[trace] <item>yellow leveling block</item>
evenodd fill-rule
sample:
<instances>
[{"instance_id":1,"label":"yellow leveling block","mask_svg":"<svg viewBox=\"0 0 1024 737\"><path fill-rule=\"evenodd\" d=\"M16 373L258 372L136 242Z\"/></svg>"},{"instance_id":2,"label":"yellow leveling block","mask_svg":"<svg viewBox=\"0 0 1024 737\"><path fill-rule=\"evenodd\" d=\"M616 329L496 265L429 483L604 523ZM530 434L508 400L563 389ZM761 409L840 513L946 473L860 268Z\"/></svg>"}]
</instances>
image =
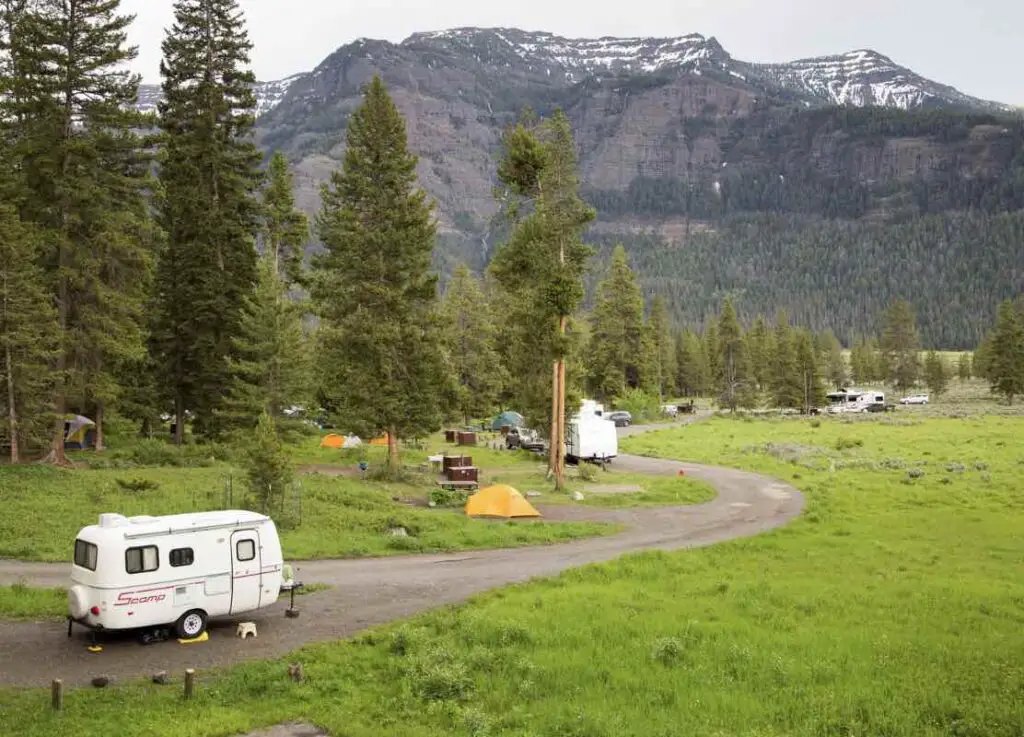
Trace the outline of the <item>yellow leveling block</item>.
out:
<instances>
[{"instance_id":1,"label":"yellow leveling block","mask_svg":"<svg viewBox=\"0 0 1024 737\"><path fill-rule=\"evenodd\" d=\"M208 633L205 630L202 634L195 638L189 639L178 639L179 644L190 644L204 642L209 639Z\"/></svg>"}]
</instances>

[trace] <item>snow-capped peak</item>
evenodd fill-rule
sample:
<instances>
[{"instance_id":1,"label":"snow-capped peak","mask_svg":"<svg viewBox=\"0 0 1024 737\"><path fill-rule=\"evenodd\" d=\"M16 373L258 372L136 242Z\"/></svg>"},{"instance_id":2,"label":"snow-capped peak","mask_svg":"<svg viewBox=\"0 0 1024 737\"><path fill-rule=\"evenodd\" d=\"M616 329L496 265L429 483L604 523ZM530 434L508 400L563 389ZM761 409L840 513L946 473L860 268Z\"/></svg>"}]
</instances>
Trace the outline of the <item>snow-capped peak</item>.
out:
<instances>
[{"instance_id":1,"label":"snow-capped peak","mask_svg":"<svg viewBox=\"0 0 1024 737\"><path fill-rule=\"evenodd\" d=\"M616 37L586 38L567 38L542 31L524 31L512 28L457 28L448 30L413 34L402 42L404 47L440 46L452 51L470 51L484 62L483 54L490 56L508 54L529 64L544 64L560 67L570 74L591 73L606 70L629 72L653 72L668 68L688 67L692 70L709 64L725 65L730 58L715 39L696 34L667 38Z\"/></svg>"},{"instance_id":2,"label":"snow-capped peak","mask_svg":"<svg viewBox=\"0 0 1024 737\"><path fill-rule=\"evenodd\" d=\"M780 64L758 64L750 65L753 70L785 87L810 94L832 104L860 106L874 105L908 109L937 104L949 104L976 107L1000 107L994 104L972 98L951 87L931 81L897 64L891 59L871 49L860 49L837 55L808 58Z\"/></svg>"}]
</instances>

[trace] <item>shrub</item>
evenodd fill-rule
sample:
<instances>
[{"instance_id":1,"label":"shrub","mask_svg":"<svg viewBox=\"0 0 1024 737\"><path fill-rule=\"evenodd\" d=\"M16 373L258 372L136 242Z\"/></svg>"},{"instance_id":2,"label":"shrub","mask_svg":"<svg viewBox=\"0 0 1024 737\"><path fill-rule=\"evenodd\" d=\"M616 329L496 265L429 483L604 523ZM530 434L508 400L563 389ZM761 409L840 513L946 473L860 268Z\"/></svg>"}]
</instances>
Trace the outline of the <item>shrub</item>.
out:
<instances>
[{"instance_id":1,"label":"shrub","mask_svg":"<svg viewBox=\"0 0 1024 737\"><path fill-rule=\"evenodd\" d=\"M654 420L661 418L660 402L658 397L644 392L639 389L630 389L615 402L615 409L631 412L634 422Z\"/></svg>"},{"instance_id":2,"label":"shrub","mask_svg":"<svg viewBox=\"0 0 1024 737\"><path fill-rule=\"evenodd\" d=\"M838 451L844 451L850 449L861 447L863 446L863 440L858 438L849 438L841 435L836 441L835 448Z\"/></svg>"},{"instance_id":3,"label":"shrub","mask_svg":"<svg viewBox=\"0 0 1024 737\"><path fill-rule=\"evenodd\" d=\"M652 653L652 659L666 667L671 667L677 665L682 659L684 651L682 643L677 638L671 637L666 637L658 640L655 644Z\"/></svg>"},{"instance_id":4,"label":"shrub","mask_svg":"<svg viewBox=\"0 0 1024 737\"><path fill-rule=\"evenodd\" d=\"M430 490L429 495L429 502L438 507L444 507L457 508L464 507L468 500L469 496L469 492L461 490L453 490L441 488L435 488Z\"/></svg>"},{"instance_id":5,"label":"shrub","mask_svg":"<svg viewBox=\"0 0 1024 737\"><path fill-rule=\"evenodd\" d=\"M592 464L581 462L578 467L578 475L581 480L588 482L596 481L598 474L597 468Z\"/></svg>"},{"instance_id":6,"label":"shrub","mask_svg":"<svg viewBox=\"0 0 1024 737\"><path fill-rule=\"evenodd\" d=\"M412 689L415 694L425 701L463 701L473 693L474 683L465 664L453 658L450 653L438 647L416 661L410 674Z\"/></svg>"}]
</instances>

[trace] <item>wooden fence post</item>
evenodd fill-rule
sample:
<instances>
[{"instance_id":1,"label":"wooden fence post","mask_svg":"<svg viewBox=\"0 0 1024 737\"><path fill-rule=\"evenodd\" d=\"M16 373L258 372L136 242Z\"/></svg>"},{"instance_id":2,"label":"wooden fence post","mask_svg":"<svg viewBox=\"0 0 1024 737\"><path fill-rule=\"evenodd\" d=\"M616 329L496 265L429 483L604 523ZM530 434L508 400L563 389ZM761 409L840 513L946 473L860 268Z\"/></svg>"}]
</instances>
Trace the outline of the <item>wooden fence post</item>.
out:
<instances>
[{"instance_id":1,"label":"wooden fence post","mask_svg":"<svg viewBox=\"0 0 1024 737\"><path fill-rule=\"evenodd\" d=\"M63 707L63 685L61 679L53 679L51 686L51 702L53 710L61 710Z\"/></svg>"},{"instance_id":2,"label":"wooden fence post","mask_svg":"<svg viewBox=\"0 0 1024 737\"><path fill-rule=\"evenodd\" d=\"M185 670L184 691L184 699L188 700L192 698L194 691L194 682L195 670L191 668Z\"/></svg>"}]
</instances>

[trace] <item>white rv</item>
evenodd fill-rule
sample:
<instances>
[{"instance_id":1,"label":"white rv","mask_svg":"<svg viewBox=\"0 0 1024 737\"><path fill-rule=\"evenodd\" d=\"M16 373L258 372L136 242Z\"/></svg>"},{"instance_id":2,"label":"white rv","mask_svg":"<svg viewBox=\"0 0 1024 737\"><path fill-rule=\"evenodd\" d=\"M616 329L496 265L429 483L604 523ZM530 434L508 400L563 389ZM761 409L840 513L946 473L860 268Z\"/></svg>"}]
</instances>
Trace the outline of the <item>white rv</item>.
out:
<instances>
[{"instance_id":1,"label":"white rv","mask_svg":"<svg viewBox=\"0 0 1024 737\"><path fill-rule=\"evenodd\" d=\"M603 417L581 413L567 422L566 435L566 457L570 462L589 461L608 461L617 456L617 430L614 422Z\"/></svg>"},{"instance_id":2,"label":"white rv","mask_svg":"<svg viewBox=\"0 0 1024 737\"><path fill-rule=\"evenodd\" d=\"M885 397L884 392L878 391L852 390L843 390L827 394L829 404L827 408L828 413L871 412L885 411Z\"/></svg>"},{"instance_id":3,"label":"white rv","mask_svg":"<svg viewBox=\"0 0 1024 737\"><path fill-rule=\"evenodd\" d=\"M100 514L98 524L82 528L75 541L68 598L70 627L72 621L94 630L115 630L170 626L180 638L194 638L204 633L208 618L249 612L275 603L280 593L284 565L278 533L271 518L254 512L229 510L154 517L146 516L128 518L118 514Z\"/></svg>"}]
</instances>

